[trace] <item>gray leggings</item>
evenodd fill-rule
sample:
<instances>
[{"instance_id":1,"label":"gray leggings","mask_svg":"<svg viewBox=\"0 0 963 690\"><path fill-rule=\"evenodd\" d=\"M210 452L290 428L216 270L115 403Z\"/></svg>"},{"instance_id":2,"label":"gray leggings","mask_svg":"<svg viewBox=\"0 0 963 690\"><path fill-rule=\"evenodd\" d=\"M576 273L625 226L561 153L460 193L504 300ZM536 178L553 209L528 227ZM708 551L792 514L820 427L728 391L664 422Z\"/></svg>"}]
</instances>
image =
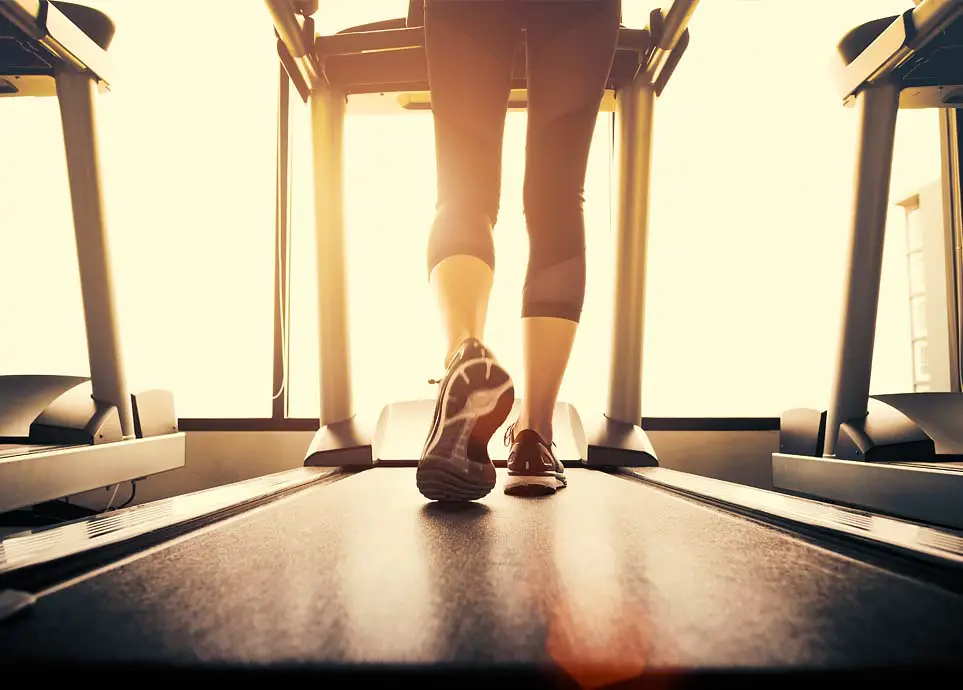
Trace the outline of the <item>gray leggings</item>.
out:
<instances>
[{"instance_id":1,"label":"gray leggings","mask_svg":"<svg viewBox=\"0 0 963 690\"><path fill-rule=\"evenodd\" d=\"M547 316L579 321L585 293L585 238L583 196L587 163L598 111L616 48L621 11L621 0L594 0L545 2L428 0L425 15L426 46L435 135L438 184L437 210L428 245L428 271L452 255L473 255L495 268L493 232L499 210L503 134L516 51L524 28L527 48L528 125L523 199L530 249L523 298L522 317Z\"/></svg>"}]
</instances>

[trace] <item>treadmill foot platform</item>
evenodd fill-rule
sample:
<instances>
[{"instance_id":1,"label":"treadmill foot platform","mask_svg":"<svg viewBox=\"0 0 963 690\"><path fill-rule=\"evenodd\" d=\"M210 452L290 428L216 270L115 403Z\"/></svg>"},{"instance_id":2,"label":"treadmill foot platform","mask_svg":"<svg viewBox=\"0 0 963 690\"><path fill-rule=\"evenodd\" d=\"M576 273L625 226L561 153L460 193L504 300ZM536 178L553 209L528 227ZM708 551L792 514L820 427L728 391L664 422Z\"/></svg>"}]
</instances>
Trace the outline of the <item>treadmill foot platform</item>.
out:
<instances>
[{"instance_id":1,"label":"treadmill foot platform","mask_svg":"<svg viewBox=\"0 0 963 690\"><path fill-rule=\"evenodd\" d=\"M413 466L417 464L432 423L435 399L423 399L397 402L386 405L375 420L375 415L357 414L349 419L322 426L315 435L306 454L304 465L323 467L352 466ZM615 421L599 414L583 419L574 405L561 402L556 405L553 421L556 457L567 466L616 467L658 467L657 457L648 437L640 425ZM504 431L518 416L521 401L517 399L505 422L494 434L489 445L489 455L496 466L505 466L509 449L501 442Z\"/></svg>"}]
</instances>

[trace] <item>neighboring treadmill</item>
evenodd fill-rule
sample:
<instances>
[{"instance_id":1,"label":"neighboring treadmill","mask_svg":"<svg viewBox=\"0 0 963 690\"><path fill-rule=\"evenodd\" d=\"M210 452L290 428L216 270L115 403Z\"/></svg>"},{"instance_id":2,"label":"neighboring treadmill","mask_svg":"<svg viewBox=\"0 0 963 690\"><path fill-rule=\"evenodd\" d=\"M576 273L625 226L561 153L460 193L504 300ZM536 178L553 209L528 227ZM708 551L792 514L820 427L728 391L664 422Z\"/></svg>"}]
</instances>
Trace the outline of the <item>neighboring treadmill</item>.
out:
<instances>
[{"instance_id":1,"label":"neighboring treadmill","mask_svg":"<svg viewBox=\"0 0 963 690\"><path fill-rule=\"evenodd\" d=\"M266 0L274 22L280 60L304 101L310 103L313 130L320 376L320 427L307 453L305 465L332 466L416 463L431 423L435 400L392 402L370 419L355 413L352 397L342 180L343 158L343 127L346 109L355 106L412 110L431 109L424 42L423 3L410 1L408 17L355 27L330 36L315 36L313 18L318 2ZM657 466L656 454L641 426L641 389L645 275L653 112L656 97L660 95L689 43L688 24L698 0L675 0L668 11L652 10L648 29L621 29L603 106L618 114L620 146L613 331L607 407L603 414L584 415L569 403L558 403L554 417L556 456L568 465L609 466ZM510 106L526 107L525 52L521 50L515 65ZM494 462L504 464L505 449L491 449Z\"/></svg>"},{"instance_id":2,"label":"neighboring treadmill","mask_svg":"<svg viewBox=\"0 0 963 690\"><path fill-rule=\"evenodd\" d=\"M782 414L779 452L773 455L773 483L776 488L931 523L963 528L963 397L958 380L949 392L926 392L869 396L896 121L899 108L942 108L943 196L946 223L956 244L961 236L959 108L963 103L963 0L924 0L901 15L868 22L850 31L840 43L840 85L846 105L858 104L861 118L846 289L833 395L828 410L793 409ZM958 282L960 266L956 261L946 269Z\"/></svg>"},{"instance_id":3,"label":"neighboring treadmill","mask_svg":"<svg viewBox=\"0 0 963 690\"><path fill-rule=\"evenodd\" d=\"M178 429L172 393L160 389L129 395L123 366L95 134L94 92L108 88L109 63L106 51L114 34L114 25L106 15L91 8L70 3L29 0L0 1L0 96L57 96L60 105L78 255L90 372L90 377L54 375L0 375L0 513L19 508L180 467L185 464L185 437ZM15 337L16 329L7 329L8 337Z\"/></svg>"}]
</instances>

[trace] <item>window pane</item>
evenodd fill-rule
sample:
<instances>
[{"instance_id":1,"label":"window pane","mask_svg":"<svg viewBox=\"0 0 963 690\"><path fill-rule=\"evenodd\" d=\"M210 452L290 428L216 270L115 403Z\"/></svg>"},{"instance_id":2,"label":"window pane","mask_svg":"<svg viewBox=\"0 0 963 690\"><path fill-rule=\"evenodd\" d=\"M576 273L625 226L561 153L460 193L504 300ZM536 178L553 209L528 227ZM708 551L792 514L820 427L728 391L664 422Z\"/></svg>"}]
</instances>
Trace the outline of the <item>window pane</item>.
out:
<instances>
[{"instance_id":1,"label":"window pane","mask_svg":"<svg viewBox=\"0 0 963 690\"><path fill-rule=\"evenodd\" d=\"M127 371L131 388L165 387L174 390L179 416L270 416L277 57L269 16L262 3L174 1L133 3L117 0L88 3L108 12L118 27L110 52L113 69L112 91L97 98L105 203L109 226ZM3 338L0 356L4 370L88 374L59 112L55 99L4 99L3 124L25 134L5 139L6 162L0 171L0 204L4 209L4 227L18 230L0 234L5 256L19 258L4 265L1 316L21 325L14 338Z\"/></svg>"},{"instance_id":2,"label":"window pane","mask_svg":"<svg viewBox=\"0 0 963 690\"><path fill-rule=\"evenodd\" d=\"M925 296L920 295L911 299L912 335L915 339L927 336L927 321Z\"/></svg>"},{"instance_id":3,"label":"window pane","mask_svg":"<svg viewBox=\"0 0 963 690\"><path fill-rule=\"evenodd\" d=\"M643 384L643 414L654 416L775 416L788 407L826 405L835 363L849 218L851 213L858 111L843 107L832 77L836 44L847 31L861 22L905 10L905 1L863 0L841 3L822 0L806 3L701 3L691 25L693 41L658 106L654 143L653 192ZM874 366L874 389L911 390L909 316L907 307L905 237L887 242ZM905 190L939 175L939 140L936 111L900 112L892 188L894 202L905 197ZM889 224L904 227L903 208L894 207Z\"/></svg>"},{"instance_id":4,"label":"window pane","mask_svg":"<svg viewBox=\"0 0 963 690\"><path fill-rule=\"evenodd\" d=\"M908 250L912 251L923 249L923 230L922 215L917 207L906 210L906 218L908 237Z\"/></svg>"},{"instance_id":5,"label":"window pane","mask_svg":"<svg viewBox=\"0 0 963 690\"><path fill-rule=\"evenodd\" d=\"M928 359L927 357L928 351L927 342L924 338L923 340L918 340L913 343L914 349L914 356L915 376L917 381L921 383L927 383L929 379Z\"/></svg>"},{"instance_id":6,"label":"window pane","mask_svg":"<svg viewBox=\"0 0 963 690\"><path fill-rule=\"evenodd\" d=\"M0 104L0 128L4 133L2 162L0 166L0 255L3 259L0 274L0 320L4 325L0 346L0 374L37 373L89 375L80 288L59 110L55 100L44 98L4 98ZM18 136L5 136L9 132L18 132Z\"/></svg>"}]
</instances>

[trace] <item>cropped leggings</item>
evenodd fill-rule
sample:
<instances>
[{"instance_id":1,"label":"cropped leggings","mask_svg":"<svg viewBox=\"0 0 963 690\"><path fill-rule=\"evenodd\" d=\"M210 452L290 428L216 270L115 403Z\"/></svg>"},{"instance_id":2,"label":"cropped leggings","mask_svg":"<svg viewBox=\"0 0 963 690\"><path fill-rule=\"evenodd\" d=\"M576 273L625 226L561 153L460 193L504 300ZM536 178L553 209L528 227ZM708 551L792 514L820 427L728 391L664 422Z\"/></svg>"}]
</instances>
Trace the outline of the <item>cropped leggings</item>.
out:
<instances>
[{"instance_id":1,"label":"cropped leggings","mask_svg":"<svg viewBox=\"0 0 963 690\"><path fill-rule=\"evenodd\" d=\"M584 300L586 274L583 196L588 156L601 101L617 44L621 0L592 0L547 2L427 0L425 17L426 47L435 135L438 185L437 208L428 243L428 273L442 260L455 255L472 255L495 267L493 232L500 204L502 142L516 52L524 33L527 56L528 116L523 200L529 243L529 257L522 302L522 317L547 316L579 321Z\"/></svg>"}]
</instances>

